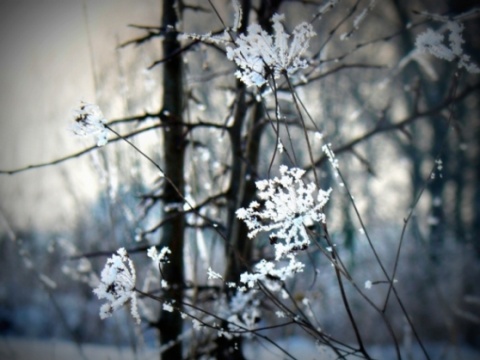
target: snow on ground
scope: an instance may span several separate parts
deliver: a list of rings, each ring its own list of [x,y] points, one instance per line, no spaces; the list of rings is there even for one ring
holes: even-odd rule
[[[331,349],[324,347],[317,347],[313,342],[302,337],[294,336],[286,340],[281,340],[276,343],[289,352],[294,358],[302,360],[329,360],[338,359],[338,357]],[[427,351],[431,360],[480,360],[480,352],[464,346],[460,347],[449,344],[438,344],[426,344]],[[279,350],[272,345],[266,346],[262,344],[261,346],[256,343],[247,343],[245,349],[245,354],[248,359],[255,360],[276,360],[288,358]],[[390,345],[381,346],[377,345],[375,346],[367,347],[369,355],[373,358],[379,360],[384,360],[397,359],[395,348]],[[402,359],[409,360],[426,359],[418,345],[412,344],[408,350],[400,346]],[[352,360],[361,359],[361,357],[351,356],[346,358]]]
[[[48,341],[7,338],[0,338],[0,359],[5,360],[103,360],[147,360],[154,359],[158,360],[158,352],[153,350],[142,351],[136,354],[129,348],[123,348],[110,346],[87,344],[83,344],[79,348],[75,343],[57,340],[46,340]]]
[[[158,351],[154,349],[142,349],[135,353],[131,348],[88,344],[82,344],[81,348],[70,342],[55,340],[46,341],[10,338],[0,338],[0,360],[65,360],[143,360],[158,359]],[[302,337],[292,336],[291,338],[278,341],[277,343],[296,359],[305,360],[331,360],[338,358],[329,348],[317,347],[310,341]],[[426,346],[431,360],[480,360],[480,352],[474,350],[467,347],[456,347],[446,344],[430,344]],[[267,345],[263,342],[252,341],[245,344],[245,356],[250,360],[278,360],[289,358],[271,344]],[[397,359],[393,346],[374,346],[369,349],[369,354],[375,359],[382,360]],[[419,347],[414,345],[408,351],[402,350],[402,359],[410,360],[425,359]],[[360,358],[357,357],[347,357],[352,360]]]

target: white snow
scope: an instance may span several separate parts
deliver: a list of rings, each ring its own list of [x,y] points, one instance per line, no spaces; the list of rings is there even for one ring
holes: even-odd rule
[[[82,344],[80,348],[72,342],[57,340],[46,340],[7,338],[0,338],[0,359],[7,360],[13,359],[18,360],[56,360],[86,360],[113,360],[147,360],[159,358],[158,349],[150,348],[143,348],[135,352],[132,348],[90,344]],[[307,360],[332,360],[338,357],[330,348],[315,346],[314,342],[304,337],[293,336],[286,339],[282,339],[276,342],[296,359]],[[467,360],[476,360],[480,358],[480,352],[465,346],[455,346],[448,344],[435,343],[426,345],[431,360],[454,360],[458,359]],[[271,344],[264,341],[259,342],[255,338],[246,342],[244,346],[244,354],[247,359],[256,360],[274,360],[288,358],[285,354]],[[370,356],[377,359],[396,359],[394,347],[390,345],[368,347]],[[406,359],[425,359],[418,345],[413,344],[410,349],[401,348],[402,357]],[[361,359],[351,356],[346,359]]]
[[[143,350],[136,353],[130,347],[120,347],[90,344],[82,344],[80,348],[75,343],[58,340],[41,340],[9,338],[0,338],[0,359],[7,360],[29,360],[33,359],[38,360],[62,360],[66,359],[71,360],[113,360],[141,360],[158,359],[158,352],[153,349]]]

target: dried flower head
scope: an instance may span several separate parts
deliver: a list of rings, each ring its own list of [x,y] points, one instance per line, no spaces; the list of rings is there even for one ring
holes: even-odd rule
[[[140,317],[138,313],[135,289],[136,273],[133,264],[124,248],[120,248],[112,257],[108,259],[106,264],[101,273],[101,283],[93,291],[99,299],[105,299],[108,301],[100,307],[100,317],[103,319],[110,317],[113,312],[129,302],[130,303],[131,313],[137,323],[140,323]]]
[[[73,133],[79,136],[94,136],[97,140],[97,146],[103,146],[108,142],[107,137],[107,130],[105,126],[106,120],[103,115],[103,114],[98,106],[94,104],[82,103],[79,109],[74,111],[74,119],[75,123],[72,125],[71,129]]]
[[[233,26],[229,32],[227,28],[222,34],[213,35],[209,33],[203,35],[193,34],[183,34],[180,38],[188,38],[210,43],[225,45],[227,58],[236,63],[239,69],[236,73],[237,77],[248,86],[261,86],[266,83],[271,73],[276,79],[283,74],[292,74],[299,69],[308,67],[308,62],[304,57],[309,45],[310,39],[316,35],[311,24],[303,22],[296,26],[291,34],[286,32],[283,23],[285,15],[274,14],[271,19],[273,31],[271,35],[255,22],[249,25],[246,32],[239,35],[234,39],[233,38],[240,27],[242,11],[238,1],[233,1],[235,17]]]
[[[284,15],[274,14],[271,20],[273,25],[273,35],[270,35],[257,24],[251,24],[248,28],[246,34],[242,34],[235,40],[234,46],[227,46],[227,58],[235,62],[240,69],[236,72],[236,76],[248,86],[254,85],[260,86],[266,83],[269,73],[272,73],[276,79],[283,73],[291,74],[301,68],[306,68],[308,64],[306,60],[302,57],[308,49],[310,38],[316,35],[311,24],[304,22],[296,26],[291,35],[286,32],[282,23],[284,19]]]
[[[310,243],[306,228],[316,222],[325,222],[325,216],[322,211],[328,200],[331,190],[326,191],[318,190],[314,183],[305,184],[301,179],[305,173],[303,169],[295,168],[290,169],[286,166],[280,166],[281,177],[267,180],[256,181],[259,199],[263,200],[263,204],[253,201],[248,208],[241,208],[236,211],[237,217],[245,222],[249,230],[248,237],[253,238],[260,232],[270,232],[270,239],[275,248],[277,261],[290,253],[307,248]]]

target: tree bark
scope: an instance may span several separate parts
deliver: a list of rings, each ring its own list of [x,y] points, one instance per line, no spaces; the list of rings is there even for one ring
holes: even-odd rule
[[[168,126],[164,126],[164,140],[163,149],[165,162],[164,166],[165,178],[170,180],[164,182],[164,207],[172,209],[168,214],[172,219],[164,225],[160,240],[161,246],[168,246],[171,251],[169,262],[162,270],[163,278],[169,285],[169,289],[165,294],[165,302],[171,303],[175,308],[179,308],[183,298],[184,276],[184,259],[183,255],[185,222],[182,212],[183,205],[184,179],[184,160],[185,150],[184,131],[183,127],[178,125],[183,123],[182,115],[184,102],[183,75],[181,56],[170,58],[170,56],[180,49],[176,31],[169,31],[168,29],[174,29],[178,20],[174,0],[164,0],[163,5],[162,28],[167,29],[163,40],[163,57],[169,59],[164,63],[163,78],[163,96],[162,121]],[[179,339],[183,325],[181,316],[179,311],[168,312],[170,311],[161,310],[158,327],[160,332],[160,341],[162,346],[168,346],[161,356],[162,359],[182,359],[182,343]]]
[[[244,222],[240,222],[236,217],[236,210],[241,207],[246,207],[254,200],[256,192],[255,182],[258,170],[258,162],[260,154],[260,143],[264,127],[259,125],[264,116],[264,105],[260,103],[254,103],[251,107],[251,112],[247,112],[247,102],[248,94],[246,86],[238,80],[236,106],[233,125],[229,130],[230,139],[233,153],[232,172],[228,194],[229,208],[227,228],[228,243],[226,247],[227,264],[225,274],[226,281],[238,281],[240,275],[248,269],[251,264],[251,255],[252,244],[248,236],[248,229]],[[217,347],[215,355],[217,359],[228,359],[241,360],[245,359],[242,352],[242,338],[227,339],[220,336],[217,340]],[[258,13],[258,21],[262,28],[270,32],[271,28],[270,18],[278,9],[282,0],[262,1]],[[242,7],[244,16],[240,30],[240,34],[246,31],[251,4],[251,0],[242,0]],[[230,298],[235,294],[233,289],[226,295]],[[244,138],[244,125],[248,126],[247,133]]]

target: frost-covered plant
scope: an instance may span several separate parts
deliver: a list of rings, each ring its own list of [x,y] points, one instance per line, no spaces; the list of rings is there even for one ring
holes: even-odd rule
[[[223,287],[200,286],[194,305],[182,299],[189,300],[190,292],[181,293],[179,298],[173,299],[169,291],[165,291],[162,296],[155,296],[135,288],[135,269],[125,250],[121,249],[109,259],[101,275],[101,283],[94,291],[99,298],[108,300],[100,309],[101,318],[109,317],[116,309],[130,302],[133,317],[140,323],[135,292],[161,303],[163,312],[173,312],[192,319],[193,330],[209,328],[230,339],[242,335],[258,334],[257,322],[261,314],[260,307],[266,299],[271,299],[278,317],[297,318],[295,311],[289,311],[276,296],[280,295],[285,299],[289,298],[295,303],[299,298],[286,287],[292,284],[284,282],[309,268],[296,255],[308,248],[315,234],[309,230],[311,225],[326,223],[324,208],[330,198],[331,190],[318,189],[318,184],[304,181],[305,170],[280,166],[280,176],[256,182],[258,200],[236,211],[236,216],[246,224],[249,238],[253,239],[262,233],[268,236],[275,255],[271,262],[262,258],[247,271],[242,273],[241,267],[226,269],[230,279],[233,275],[237,278]],[[235,76],[248,86],[263,86],[270,80],[293,74],[309,65],[306,55],[310,44],[310,39],[316,35],[311,24],[303,22],[295,27],[291,33],[287,32],[284,25],[285,15],[275,14],[271,17],[272,31],[268,32],[259,24],[250,24],[244,33],[238,32],[241,27],[242,10],[237,0],[233,2],[235,10],[233,26],[219,35],[186,35],[187,37],[224,46],[227,58],[238,66]],[[445,60],[452,61],[472,72],[479,72],[478,68],[463,51],[463,25],[456,20],[440,19],[446,25],[439,31],[429,29],[417,38],[415,54],[428,53]],[[172,209],[184,216],[188,225],[197,228],[199,241],[203,241],[202,226],[211,224],[217,229],[219,223],[214,210],[209,214],[210,208],[215,208],[214,196],[198,207],[184,205],[197,195],[191,192],[190,183],[178,191],[175,184],[166,175],[164,179],[174,186],[183,201],[165,202],[164,211],[167,215]],[[117,132],[106,122],[98,106],[84,103],[76,113],[75,132],[80,135],[96,135],[99,147],[107,142],[106,130]],[[342,299],[356,333],[355,320],[350,311],[348,299],[343,290],[343,280],[356,284],[340,260],[340,255],[329,246],[330,257],[342,295]],[[163,278],[162,266],[172,266],[173,271],[184,263],[170,264],[167,256],[172,252],[167,248],[150,247],[146,253]],[[365,22],[366,17],[376,4],[376,0],[370,0],[369,5],[354,18],[352,30],[340,37],[347,38]],[[160,291],[188,288],[187,276],[170,284],[162,278]],[[334,169],[335,176],[340,177],[339,164],[329,143],[321,147]],[[253,195],[248,187],[248,197],[238,198],[236,192],[220,193],[219,197],[239,203]],[[215,299],[214,312],[197,304],[197,299]],[[318,18],[335,5],[338,1],[332,0],[322,6],[318,12]],[[217,230],[227,244],[231,244],[226,234],[234,233],[235,229],[225,227],[227,231]],[[304,297],[302,302],[309,317],[314,317],[308,298]],[[224,279],[209,267],[207,273],[208,280]],[[363,287],[368,290],[378,282],[367,280]],[[277,148],[280,153],[286,151],[281,141],[277,141]],[[364,352],[361,336],[357,333],[360,352]],[[290,86],[295,105],[300,98]],[[250,254],[241,260],[250,267]],[[322,339],[322,331],[309,327]],[[301,120],[303,112],[297,104],[298,114]],[[302,122],[308,144],[307,126]],[[215,295],[203,297],[204,291]],[[297,138],[290,142],[293,150]],[[280,114],[280,105],[276,105],[275,110]],[[311,155],[311,165],[315,165],[315,159]],[[238,102],[238,106],[243,106],[244,100]],[[161,224],[171,220],[165,217]],[[271,112],[265,107],[266,116]],[[326,230],[325,237],[330,244]],[[310,112],[305,105],[305,113]],[[230,128],[228,121],[224,127]],[[385,275],[389,281],[389,275],[386,271]],[[289,124],[285,122],[287,132]],[[361,290],[355,287],[363,297]],[[309,116],[315,124],[314,117]]]
[[[448,32],[448,37],[440,31],[436,31],[429,28],[424,32],[417,36],[415,44],[417,49],[421,52],[430,54],[436,57],[450,62],[456,60],[458,61],[458,68],[464,68],[471,73],[480,73],[480,68],[475,63],[471,61],[470,56],[463,53],[463,46],[464,40],[462,34],[464,29],[464,25],[457,21],[446,20],[438,16],[436,20],[445,21],[445,27]]]
[[[280,169],[281,178],[276,177],[272,179],[257,181],[256,186],[259,191],[258,196],[263,201],[263,205],[254,200],[247,208],[241,208],[236,211],[237,217],[245,222],[249,230],[248,236],[253,239],[259,232],[270,232],[270,241],[275,247],[275,259],[279,260],[293,252],[304,249],[311,243],[306,228],[316,222],[325,222],[325,216],[322,211],[328,200],[331,190],[318,190],[314,183],[305,184],[301,179],[306,172],[302,169],[292,168],[282,165]]]
[[[285,18],[284,14],[274,14],[271,19],[273,31],[272,35],[268,34],[259,24],[253,23],[248,26],[246,33],[238,35],[233,41],[234,33],[229,36],[226,32],[219,36],[190,34],[185,34],[184,37],[219,44],[226,45],[226,54],[228,59],[235,62],[239,69],[235,74],[238,78],[248,86],[261,86],[265,84],[270,73],[277,79],[282,73],[291,74],[308,66],[308,61],[303,57],[308,49],[310,39],[316,35],[312,25],[306,22],[302,22],[296,26],[291,34],[286,33],[283,23]],[[241,9],[235,1],[236,6],[234,32],[239,29],[239,21],[241,14]]]
[[[228,301],[225,296],[220,303],[219,315],[226,320],[228,327],[228,332],[222,331],[218,335],[230,338],[241,335],[248,337],[252,335],[249,331],[255,329],[257,323],[261,316],[260,301],[257,295],[259,293],[251,289],[251,291],[237,291]]]
[[[251,24],[248,28],[246,34],[241,34],[235,41],[234,46],[227,46],[227,58],[235,62],[240,69],[236,72],[236,76],[248,86],[254,85],[259,86],[265,84],[270,71],[276,79],[284,72],[288,74],[292,74],[299,69],[307,67],[308,62],[302,57],[308,49],[310,38],[316,35],[311,24],[304,22],[296,26],[291,35],[286,32],[282,23],[285,17],[284,15],[275,14],[271,19],[273,26],[274,34],[270,35],[257,24]]]
[[[255,265],[255,272],[253,273],[245,272],[241,274],[240,282],[247,285],[249,288],[253,288],[257,281],[267,282],[265,284],[270,291],[277,291],[281,289],[269,280],[274,279],[284,281],[294,276],[296,273],[303,272],[305,266],[302,262],[298,261],[293,253],[287,255],[285,256],[290,260],[286,266],[279,266],[274,262],[263,259]]]
[[[105,126],[106,120],[102,112],[98,106],[94,104],[82,103],[79,109],[74,111],[74,118],[75,122],[70,129],[74,132],[73,133],[79,136],[94,136],[97,140],[97,146],[102,146],[106,145],[108,141],[107,136],[108,131]]]
[[[255,265],[255,273],[245,272],[241,274],[240,282],[252,289],[258,281],[264,281],[271,292],[281,290],[269,279],[275,279],[283,281],[304,270],[305,265],[296,259],[296,253],[307,248],[310,243],[310,238],[306,228],[317,222],[325,222],[325,215],[323,209],[329,198],[331,190],[318,190],[314,183],[305,184],[302,179],[306,171],[298,168],[292,168],[282,165],[280,169],[281,177],[256,182],[259,198],[263,201],[263,205],[256,201],[251,202],[248,208],[241,208],[236,211],[237,217],[245,222],[249,230],[248,235],[252,239],[262,232],[269,233],[270,243],[275,247],[275,262],[263,259]],[[288,259],[288,263],[284,265],[282,259]],[[280,264],[275,263],[282,261]]]
[[[99,299],[105,299],[108,301],[100,307],[100,317],[103,319],[110,317],[114,311],[120,308],[129,302],[132,316],[140,324],[140,317],[138,312],[136,295],[135,290],[136,274],[134,266],[125,249],[121,248],[117,250],[117,254],[113,254],[108,260],[104,268],[101,273],[101,283],[93,291]]]
[[[157,266],[159,266],[163,262],[168,262],[168,254],[171,254],[171,250],[167,247],[163,247],[159,253],[157,249],[154,245],[147,250],[147,256],[152,259],[153,263]]]

